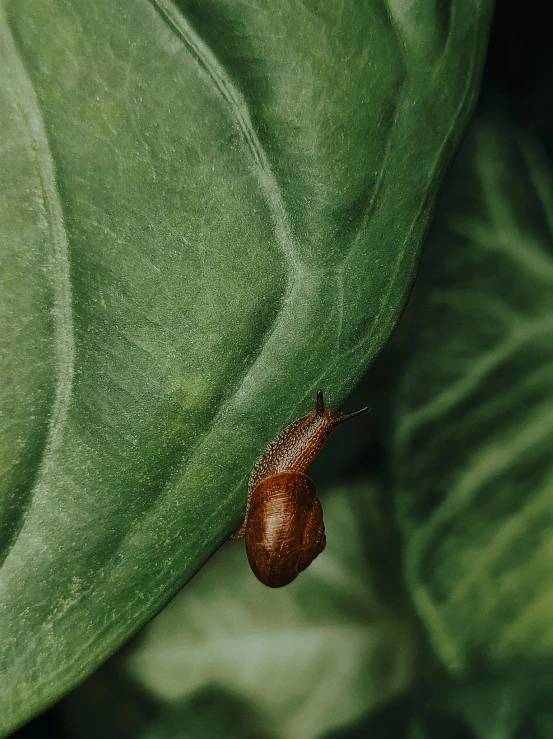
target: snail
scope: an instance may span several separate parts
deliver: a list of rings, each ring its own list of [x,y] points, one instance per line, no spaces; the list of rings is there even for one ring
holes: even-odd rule
[[[324,405],[323,392],[318,390],[314,410],[289,424],[271,441],[254,465],[248,481],[248,496],[244,521],[231,538],[245,538],[246,553],[252,571],[263,584],[275,588],[289,584],[322,552],[326,545],[322,506],[317,498],[315,484],[305,473],[325,444],[336,426],[369,410],[369,407],[347,414],[333,411]]]

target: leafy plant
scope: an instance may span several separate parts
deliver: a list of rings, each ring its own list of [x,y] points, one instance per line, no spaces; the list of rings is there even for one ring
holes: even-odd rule
[[[196,572],[239,522],[249,468],[268,439],[311,404],[317,386],[325,387],[330,404],[339,405],[390,335],[405,303],[438,187],[470,113],[476,94],[491,7],[490,0],[401,3],[260,3],[78,0],[5,0],[0,21],[0,107],[2,119],[2,317],[0,375],[3,379],[1,437],[0,732],[8,732],[82,679],[149,618]]]
[[[497,115],[474,126],[447,185],[446,196],[422,265],[413,320],[413,350],[405,366],[397,408],[391,471],[395,481],[398,516],[404,538],[407,585],[436,652],[456,680],[448,690],[448,705],[468,717],[479,737],[501,737],[536,736],[537,726],[519,728],[539,703],[551,690],[553,560],[551,556],[553,511],[553,399],[552,386],[553,317],[553,179],[540,149]]]

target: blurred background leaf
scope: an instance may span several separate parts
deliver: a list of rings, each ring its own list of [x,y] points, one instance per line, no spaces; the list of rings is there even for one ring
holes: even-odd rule
[[[461,671],[482,660],[498,670],[518,659],[541,660],[553,656],[553,632],[550,615],[553,598],[553,456],[553,191],[550,173],[538,148],[499,118],[475,123],[449,180],[442,209],[425,254],[417,292],[415,349],[405,366],[397,408],[391,471],[397,494],[398,517],[405,539],[405,564],[409,588],[438,655],[451,670]]]
[[[215,737],[220,737],[224,739],[247,739],[254,736],[247,728],[247,718],[242,717],[238,708],[237,701],[230,698],[221,691],[205,691],[180,704],[165,706],[154,723],[139,734],[140,739],[211,739]]]

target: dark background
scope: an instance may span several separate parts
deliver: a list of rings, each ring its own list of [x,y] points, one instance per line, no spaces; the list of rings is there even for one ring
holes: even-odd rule
[[[553,160],[553,25],[550,20],[550,4],[542,0],[527,0],[523,3],[498,0],[496,6],[482,86],[480,105],[494,104],[502,107],[524,129],[540,139],[548,154]],[[81,686],[44,713],[13,734],[14,739],[132,739],[158,714],[158,706],[121,677],[112,665],[101,669]],[[366,448],[343,458],[344,445],[330,444],[325,455],[336,454],[334,467],[345,479],[382,471],[387,392],[397,367],[401,344],[401,331],[371,369],[366,383],[371,385],[371,398],[379,398],[366,429]],[[425,701],[425,685],[385,707],[357,726],[333,735],[329,739],[394,738],[401,739],[413,714]],[[188,713],[205,728],[201,736],[219,736],[218,727],[227,734],[229,723],[240,722],[236,705],[227,705],[218,697],[216,716],[212,710],[213,700],[208,692],[192,699]],[[424,723],[429,735],[438,739],[472,739],[473,733],[463,722],[429,708],[424,714]],[[178,735],[198,736],[193,728],[184,735],[181,723]],[[525,738],[532,735],[531,727],[522,727]],[[242,724],[240,736],[249,735]],[[251,739],[261,739],[257,733],[251,733]]]

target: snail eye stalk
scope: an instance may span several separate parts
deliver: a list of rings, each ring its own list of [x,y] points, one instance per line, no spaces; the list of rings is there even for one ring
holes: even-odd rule
[[[317,390],[315,409],[316,413],[316,417],[319,418],[323,416],[325,407],[324,408],[323,390]]]

